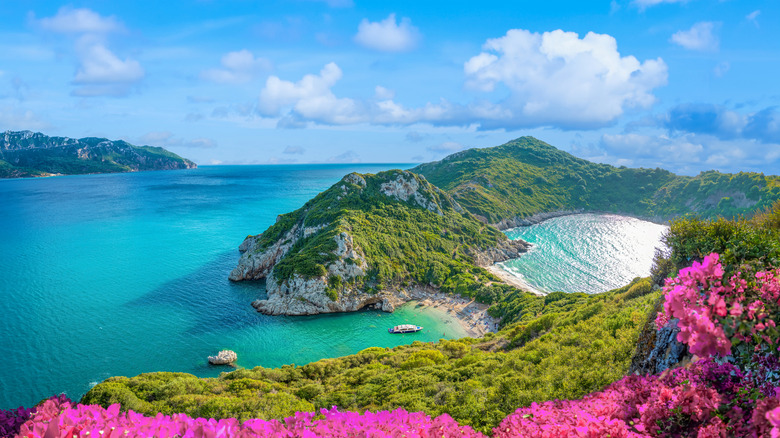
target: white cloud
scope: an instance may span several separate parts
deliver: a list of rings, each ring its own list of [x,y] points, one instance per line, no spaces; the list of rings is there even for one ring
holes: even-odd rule
[[[37,20],[40,27],[49,31],[68,34],[93,33],[102,34],[125,31],[124,26],[119,22],[115,16],[104,17],[94,11],[85,8],[77,9],[67,6],[60,8],[55,16]]]
[[[107,48],[100,43],[87,43],[77,49],[77,53],[80,60],[80,65],[73,80],[74,84],[112,84],[121,83],[126,84],[136,82],[144,77],[144,71],[139,62],[129,58],[122,60]]]
[[[365,117],[359,113],[358,102],[347,98],[337,98],[330,89],[342,76],[342,70],[334,63],[329,63],[321,71],[319,75],[306,75],[296,83],[283,80],[275,76],[270,76],[260,94],[258,108],[261,114],[268,116],[280,116],[283,109],[290,107],[299,115],[304,118],[332,124],[342,124],[359,123]]]
[[[201,78],[214,82],[225,83],[245,83],[250,81],[264,72],[270,70],[272,66],[269,60],[259,57],[255,58],[253,54],[245,49],[238,51],[230,52],[223,56],[221,60],[222,69],[208,69],[201,72]]]
[[[759,23],[758,23],[757,19],[761,12],[760,10],[755,10],[746,16],[746,19],[750,22],[751,22],[757,27],[759,27]]]
[[[703,51],[716,51],[719,46],[719,38],[712,32],[715,30],[716,24],[712,22],[700,22],[695,24],[688,30],[682,30],[677,32],[671,36],[670,41],[683,47],[690,50]]]
[[[780,145],[761,143],[755,140],[735,139],[721,139],[708,134],[686,133],[679,135],[648,135],[633,133],[626,134],[606,134],[602,136],[600,144],[603,150],[603,154],[598,161],[616,164],[621,161],[628,162],[633,166],[660,167],[679,173],[693,175],[701,171],[714,169],[725,172],[733,172],[765,169],[768,164],[776,163],[780,157]]]
[[[646,9],[646,8],[666,3],[668,4],[675,3],[685,3],[689,0],[632,0],[632,4],[638,7],[642,10]]]
[[[628,109],[649,107],[655,100],[651,90],[666,83],[667,67],[661,59],[640,62],[633,56],[622,57],[618,52],[615,39],[610,36],[590,33],[581,39],[576,34],[557,31],[539,34],[521,30],[511,30],[504,37],[488,40],[484,47],[485,51],[465,62],[464,69],[469,87],[494,95],[499,104],[483,98],[464,105],[450,102],[444,99],[415,108],[409,108],[393,100],[393,92],[381,86],[374,88],[374,99],[355,99],[335,96],[332,89],[342,77],[342,70],[334,63],[329,63],[317,74],[308,74],[296,83],[270,75],[258,99],[258,112],[267,117],[279,118],[277,127],[302,128],[309,122],[336,125],[367,123],[379,125],[409,125],[426,122],[437,126],[470,126],[485,129],[514,129],[526,127],[552,126],[564,129],[591,129],[611,124]],[[510,96],[501,96],[506,90]]]
[[[358,32],[354,38],[357,43],[365,47],[380,51],[389,52],[399,52],[408,51],[415,48],[420,38],[420,34],[417,28],[411,25],[411,19],[403,17],[400,24],[396,23],[396,17],[394,13],[389,15],[386,19],[379,22],[369,22],[368,19],[363,19],[359,25]]]
[[[395,93],[394,91],[378,85],[375,88],[375,98],[379,100],[390,100],[394,98],[395,97]]]
[[[576,33],[557,30],[540,34],[514,28],[501,38],[489,39],[483,47],[485,51],[466,62],[464,68],[470,87],[491,93],[500,83],[510,90],[510,96],[502,106],[505,111],[500,123],[515,127],[550,125],[566,128],[587,128],[609,125],[628,108],[645,108],[654,103],[653,89],[667,83],[667,67],[661,58],[639,62],[634,56],[621,56],[617,49],[617,42],[612,36],[590,32],[581,39]]]
[[[70,34],[76,37],[74,48],[78,63],[74,77],[71,82],[78,87],[72,91],[72,95],[85,97],[98,96],[123,96],[128,94],[132,85],[144,78],[145,72],[138,61],[128,57],[122,59],[107,47],[108,34],[125,32],[126,30],[119,20],[114,16],[105,17],[89,9],[75,9],[71,7],[62,7],[55,16],[43,18],[35,21],[42,29],[57,33]]]

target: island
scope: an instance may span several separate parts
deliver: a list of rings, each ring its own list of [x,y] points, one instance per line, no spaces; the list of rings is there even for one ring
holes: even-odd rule
[[[76,139],[65,137],[51,137],[44,134],[28,131],[6,131],[0,135],[0,178],[14,178],[85,174],[129,172],[152,170],[190,169],[198,167],[195,163],[160,147],[146,146],[135,146],[125,141],[91,137]]]

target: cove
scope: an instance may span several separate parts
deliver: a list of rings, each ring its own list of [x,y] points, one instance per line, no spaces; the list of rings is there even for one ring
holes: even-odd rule
[[[522,239],[533,244],[531,250],[519,258],[500,264],[503,269],[518,277],[533,288],[543,293],[556,291],[595,293],[606,291],[626,285],[635,277],[649,276],[655,249],[662,246],[661,238],[668,226],[623,216],[599,214],[577,214],[549,219],[534,225],[506,230],[505,234],[511,239]]]

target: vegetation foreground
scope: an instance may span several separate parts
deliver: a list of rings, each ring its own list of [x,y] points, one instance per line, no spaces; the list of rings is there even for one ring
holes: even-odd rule
[[[479,339],[441,340],[436,343],[416,343],[391,349],[371,347],[354,355],[273,369],[242,369],[204,380],[185,373],[150,373],[132,377],[112,377],[94,387],[76,404],[63,397],[51,397],[34,408],[0,411],[1,436],[47,437],[126,436],[162,437],[261,436],[298,437],[314,436],[495,437],[780,437],[780,269],[780,202],[751,219],[677,219],[664,239],[670,252],[657,254],[652,278],[636,279],[623,288],[595,295],[554,293],[540,297],[508,287],[497,289],[489,274],[449,288],[493,304],[489,312],[503,321],[500,332]],[[522,204],[522,197],[500,197],[512,166],[500,166],[490,149],[458,154],[421,171],[432,181],[452,174],[452,181],[436,181],[473,216],[492,222],[511,216],[524,217],[539,206]],[[720,214],[739,214],[765,204],[776,195],[775,180],[758,175],[706,175],[687,180],[671,176],[662,184],[685,184],[705,208],[717,206]],[[628,371],[632,362],[647,360],[651,349],[658,346],[657,330],[677,330],[676,340],[690,352],[670,369],[639,376]],[[603,166],[601,174],[566,187],[563,201],[546,203],[544,209],[589,205],[594,185],[603,196],[609,178],[627,178],[631,172]],[[586,175],[590,165],[559,156],[526,138],[512,151],[528,163],[528,173],[575,166]],[[370,285],[413,279],[432,283],[432,257],[416,270],[397,275],[398,265],[370,271]],[[666,198],[654,195],[638,200],[634,214],[673,214],[666,206],[682,203],[650,204]],[[447,291],[448,278],[460,272],[457,266],[449,266],[438,285]],[[537,188],[557,178],[553,173],[536,174]],[[493,173],[484,182],[472,173],[487,165]],[[541,188],[528,195],[527,200],[547,200]],[[382,209],[416,212],[416,207],[399,210],[395,203],[384,203]],[[464,214],[462,220],[470,227],[482,227]],[[459,174],[446,166],[463,160]],[[299,212],[283,216],[277,229]],[[316,235],[295,248],[304,251]],[[452,262],[470,264],[465,256]]]

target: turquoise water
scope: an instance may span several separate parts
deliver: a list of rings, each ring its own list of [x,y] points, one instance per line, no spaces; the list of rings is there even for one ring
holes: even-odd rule
[[[519,258],[501,264],[504,269],[521,278],[533,288],[543,292],[555,291],[597,293],[623,286],[636,277],[649,275],[655,248],[661,246],[661,236],[669,227],[633,218],[613,215],[579,214],[550,219],[539,224],[505,231],[510,239],[523,239],[533,244],[531,251]]]
[[[297,166],[211,166],[192,170],[8,180],[0,182],[0,409],[32,404],[61,391],[77,399],[97,382],[114,375],[130,376],[151,371],[185,371],[202,377],[215,376],[227,369],[208,365],[205,357],[227,347],[239,353],[238,365],[246,367],[303,364],[319,359],[350,354],[371,346],[389,346],[465,336],[457,322],[442,312],[405,306],[392,314],[373,311],[304,317],[271,317],[256,313],[249,303],[264,294],[263,283],[231,283],[226,278],[238,259],[237,247],[247,234],[260,233],[275,221],[276,215],[293,210],[352,171],[375,172],[409,165],[305,165]],[[389,335],[386,328],[403,323],[415,323],[427,329],[415,334]]]

